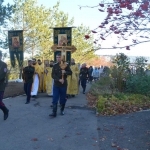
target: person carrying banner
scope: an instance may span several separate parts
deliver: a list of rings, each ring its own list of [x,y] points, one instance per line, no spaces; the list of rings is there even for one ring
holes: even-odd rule
[[[7,64],[2,61],[2,53],[0,50],[0,109],[3,111],[4,115],[4,119],[5,121],[8,117],[9,113],[9,111],[5,105],[2,100],[3,100],[4,93],[6,85],[7,70]]]
[[[31,94],[32,97],[36,97],[38,93],[39,86],[39,82],[41,70],[39,64],[37,63],[35,57],[32,62],[33,65],[32,65],[35,69],[35,74],[34,74],[32,87]]]
[[[63,64],[65,63],[62,64],[63,60],[62,62],[61,54],[57,54],[56,56],[57,62],[58,63],[54,64],[52,71],[52,78],[54,79],[53,94],[53,110],[52,114],[48,115],[55,118],[57,114],[57,104],[59,100],[61,107],[61,115],[64,115],[64,110],[66,102],[66,98],[67,84],[67,75],[72,75],[72,72],[68,64],[67,63]],[[63,69],[62,70],[61,65],[65,65],[65,69]]]
[[[72,75],[67,77],[68,84],[67,91],[67,95],[70,96],[75,97],[75,95],[77,95],[79,91],[79,86],[78,82],[79,78],[79,72],[80,72],[77,64],[75,64],[75,61],[72,57],[71,61],[71,65],[70,66],[72,73]]]

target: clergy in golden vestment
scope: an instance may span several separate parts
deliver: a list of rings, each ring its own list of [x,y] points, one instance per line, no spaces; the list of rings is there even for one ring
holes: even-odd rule
[[[39,87],[38,92],[45,92],[46,90],[46,88],[44,88],[44,84],[45,86],[44,81],[44,76],[45,78],[44,73],[44,66],[41,61],[42,60],[38,59],[38,63],[41,71],[40,72],[39,79],[40,77],[39,83]]]
[[[74,96],[78,94],[79,90],[79,83],[78,85],[79,74],[80,70],[79,72],[78,64],[75,64],[75,61],[72,57],[71,61],[71,65],[70,66],[72,73],[72,75],[67,77],[68,84],[67,91],[67,95],[74,97]]]
[[[49,96],[53,96],[53,80],[51,76],[52,72],[53,65],[54,61],[52,59],[50,62],[50,65],[47,64],[45,69],[46,79],[45,78],[46,82],[46,91]]]
[[[32,64],[34,65],[32,65],[35,69],[35,73],[33,78],[34,80],[33,81],[31,93],[31,96],[36,97],[38,92],[39,85],[40,73],[41,71],[39,65],[36,60],[37,59],[33,59],[33,63]]]

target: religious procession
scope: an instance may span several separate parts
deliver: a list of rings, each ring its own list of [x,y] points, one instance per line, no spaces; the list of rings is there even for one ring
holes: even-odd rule
[[[86,63],[80,64],[75,62],[75,60],[71,56],[72,53],[76,51],[76,47],[71,43],[72,39],[71,35],[72,29],[71,27],[64,28],[62,27],[60,28],[54,28],[54,44],[51,48],[54,53],[54,60],[46,60],[43,62],[39,59],[34,58],[28,59],[26,67],[24,64],[23,43],[20,41],[23,41],[23,31],[9,31],[8,36],[11,42],[9,43],[10,57],[12,67],[16,65],[15,58],[17,59],[20,66],[22,70],[22,77],[24,84],[24,91],[26,95],[26,100],[25,104],[29,104],[32,98],[37,98],[39,93],[44,93],[48,95],[46,96],[52,97],[52,104],[50,105],[53,109],[51,114],[48,116],[53,117],[57,117],[57,108],[60,103],[60,114],[64,116],[64,111],[66,103],[68,98],[73,98],[79,94],[79,88],[81,84],[82,89],[82,93],[85,95],[87,82],[91,83],[94,79],[95,82],[100,76],[100,68],[93,69],[91,65],[88,69]],[[3,97],[7,81],[7,74],[8,70],[7,68],[7,64],[2,61],[2,52],[0,52],[0,108],[4,114],[4,121],[8,118],[9,111],[3,102]],[[19,44],[15,44],[16,40],[21,42]]]

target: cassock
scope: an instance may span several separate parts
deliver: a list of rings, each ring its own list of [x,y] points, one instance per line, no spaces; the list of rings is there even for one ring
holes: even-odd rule
[[[44,87],[44,65],[42,64],[38,66],[40,67],[39,81],[39,87],[38,91],[41,92],[41,91],[45,92]]]
[[[33,79],[32,89],[31,92],[31,96],[36,96],[38,92],[39,86],[39,82],[41,70],[38,63],[34,64],[36,65],[32,65],[35,69],[35,73]]]
[[[80,72],[77,64],[72,65],[70,66],[72,73],[71,77],[70,74],[67,78],[68,83],[67,92],[68,95],[77,95],[79,91],[79,86],[78,82],[79,76],[79,72]]]
[[[46,67],[45,69],[46,71],[45,75],[46,73],[46,91],[49,96],[53,96],[53,80],[51,76],[52,72],[52,67]]]

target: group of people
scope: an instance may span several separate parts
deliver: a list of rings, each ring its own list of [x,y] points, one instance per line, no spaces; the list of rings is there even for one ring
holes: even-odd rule
[[[22,77],[24,84],[24,90],[27,96],[25,105],[30,103],[31,96],[32,97],[36,97],[39,92],[47,92],[48,95],[53,97],[52,103],[53,110],[52,114],[49,115],[56,118],[57,112],[57,104],[59,101],[61,108],[61,115],[64,115],[64,110],[65,106],[68,96],[75,97],[79,92],[79,84],[80,82],[83,89],[83,94],[85,94],[86,87],[86,83],[88,76],[88,70],[84,64],[82,65],[81,70],[78,65],[79,64],[76,64],[74,59],[71,59],[71,65],[67,64],[65,70],[62,70],[60,64],[62,60],[61,54],[57,54],[56,57],[57,63],[54,63],[54,61],[50,61],[50,66],[49,64],[45,64],[45,65],[40,61],[42,60],[31,59],[33,60],[28,60],[28,64],[27,66],[23,68]],[[3,97],[6,85],[7,69],[7,64],[2,61],[2,53],[0,50],[0,109],[3,111],[4,115],[4,120],[8,119],[8,115],[9,111],[3,102]],[[64,78],[62,78],[62,74],[64,74]]]
[[[95,72],[92,67],[87,68],[85,63],[80,66],[76,64],[74,59],[72,57],[70,65],[68,64],[67,64],[65,69],[63,70],[60,65],[62,60],[61,54],[57,54],[56,57],[57,62],[55,64],[53,60],[50,61],[50,64],[43,64],[40,59],[36,60],[35,58],[31,60],[28,60],[28,64],[27,66],[23,68],[22,77],[24,84],[24,89],[26,96],[27,94],[26,103],[24,104],[29,104],[30,102],[31,97],[36,97],[39,92],[46,92],[49,96],[53,97],[52,104],[53,112],[49,115],[52,117],[56,117],[57,113],[57,107],[58,101],[62,109],[60,111],[61,115],[64,115],[64,110],[66,102],[69,97],[75,97],[79,92],[79,86],[81,85],[82,89],[83,89],[82,93],[85,94],[86,88],[87,80],[92,81],[92,76],[95,77],[95,73],[98,76],[96,72],[97,69],[95,67]],[[4,119],[5,121],[8,117],[8,113],[9,111],[6,107],[2,101],[6,84],[7,68],[7,64],[2,61],[2,54],[0,51],[0,108],[4,113]],[[62,79],[62,74],[64,75]]]
[[[90,66],[88,69],[88,80],[86,80],[90,83],[92,83],[93,79],[95,81],[99,79],[101,74],[102,73],[103,73],[104,66],[103,68],[103,66],[99,67],[94,67]]]
[[[40,60],[36,61],[36,59],[29,60],[28,62],[28,66],[23,68],[23,72],[22,76],[24,83],[24,90],[27,96],[26,103],[24,103],[29,105],[31,96],[36,97],[39,91],[40,92],[47,92],[48,95],[53,97],[52,105],[53,111],[53,113],[49,115],[56,118],[57,110],[57,105],[59,101],[61,108],[61,115],[64,115],[64,110],[66,102],[68,97],[75,97],[79,92],[79,80],[81,83],[81,85],[83,89],[83,94],[85,94],[86,87],[86,83],[88,76],[88,69],[84,63],[81,68],[81,70],[78,65],[79,64],[76,64],[74,59],[72,57],[71,61],[71,65],[67,64],[66,68],[63,70],[61,67],[61,63],[62,59],[61,54],[57,54],[56,57],[57,63],[54,63],[54,61],[50,61],[50,65],[48,64],[43,65],[41,61]],[[62,79],[62,74],[64,74],[64,75]]]

